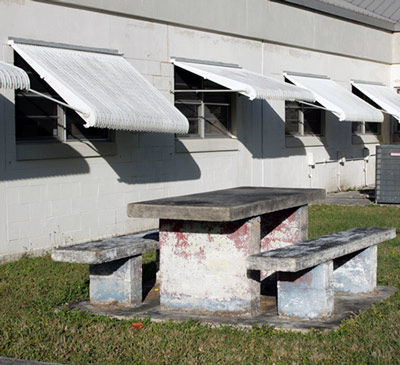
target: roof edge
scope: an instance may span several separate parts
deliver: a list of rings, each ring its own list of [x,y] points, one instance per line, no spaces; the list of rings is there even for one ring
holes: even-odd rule
[[[270,0],[272,1],[289,4],[304,8],[311,9],[316,11],[352,21],[377,28],[392,32],[400,32],[400,24],[373,17],[365,14],[358,13],[349,9],[342,8],[331,4],[323,3],[317,0]]]

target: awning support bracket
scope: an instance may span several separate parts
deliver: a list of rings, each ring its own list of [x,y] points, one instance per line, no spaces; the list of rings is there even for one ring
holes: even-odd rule
[[[40,96],[56,103],[65,107],[76,111],[83,114],[86,118],[87,117],[91,114],[89,112],[85,111],[83,111],[79,108],[75,107],[56,99],[51,97],[47,95],[32,89],[28,89],[28,90],[24,92],[30,92],[36,95]]]

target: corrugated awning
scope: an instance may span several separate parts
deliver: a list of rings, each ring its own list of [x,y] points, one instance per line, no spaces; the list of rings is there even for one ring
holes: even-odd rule
[[[374,102],[378,105],[385,111],[400,121],[400,96],[393,90],[386,86],[382,84],[375,83],[369,82],[356,81],[352,81],[352,85]]]
[[[296,85],[306,88],[313,92],[315,95],[317,102],[332,112],[338,117],[340,121],[367,122],[383,122],[383,114],[378,110],[356,96],[327,77],[326,76],[306,75],[294,73],[285,73],[285,77]]]
[[[229,89],[238,91],[240,93],[247,96],[250,100],[257,99],[294,100],[300,100],[312,102],[316,100],[312,92],[304,88],[297,87],[281,81],[256,73],[246,70],[234,65],[230,66],[196,62],[187,60],[181,62],[178,58],[170,60],[174,63],[174,65],[212,81]]]
[[[30,81],[28,76],[26,72],[19,68],[1,61],[0,62],[0,88],[19,89],[24,90],[28,90],[30,87]]]
[[[11,41],[10,43],[14,49],[66,102],[79,110],[78,114],[86,121],[86,127],[94,127],[146,132],[187,133],[189,126],[187,119],[155,88],[129,63],[119,54],[113,54],[29,44],[22,44]]]

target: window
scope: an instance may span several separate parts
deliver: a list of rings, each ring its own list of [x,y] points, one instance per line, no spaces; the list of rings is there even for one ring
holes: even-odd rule
[[[175,105],[187,118],[189,122],[189,134],[181,137],[205,138],[220,137],[232,137],[232,93],[228,92],[190,92],[190,90],[228,90],[219,85],[178,67],[175,67],[175,90],[183,90],[183,92],[175,92]]]
[[[15,93],[16,136],[17,142],[48,141],[98,140],[109,140],[109,133],[107,129],[93,128],[84,128],[84,122],[75,111],[64,107],[56,103],[41,96],[28,92],[24,92],[17,90]],[[16,53],[14,53],[14,64],[27,72],[31,82],[31,88],[58,100],[63,101],[57,93]]]
[[[293,101],[285,101],[285,136],[324,136],[324,110]]]
[[[353,122],[352,125],[352,134],[355,135],[380,135],[381,133],[381,123],[371,122]],[[352,92],[367,103],[380,110],[381,108],[374,102],[364,94],[352,85]]]

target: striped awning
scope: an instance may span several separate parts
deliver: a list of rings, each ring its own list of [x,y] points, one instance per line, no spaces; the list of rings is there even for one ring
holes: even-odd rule
[[[398,94],[392,89],[382,84],[370,82],[356,81],[352,81],[352,85],[356,88],[375,103],[380,106],[383,110],[390,114],[395,118],[400,121],[400,95]]]
[[[0,61],[0,88],[16,89],[27,90],[30,88],[30,81],[28,76],[26,72],[19,68],[7,63]]]
[[[78,113],[86,123],[85,127],[95,127],[144,132],[187,133],[189,126],[187,119],[154,87],[128,62],[120,54],[108,52],[106,53],[61,47],[21,43],[10,41],[12,47],[67,103],[75,107]]]
[[[336,83],[326,76],[293,73],[285,72],[285,77],[296,85],[308,89],[315,94],[317,102],[336,115],[340,121],[367,122],[383,122],[383,115],[380,111],[364,101]]]
[[[312,92],[304,88],[299,87],[256,73],[247,70],[235,65],[204,63],[200,61],[191,60],[175,58],[171,60],[174,65],[212,81],[229,89],[245,95],[251,100],[255,99],[276,100],[299,100],[312,102],[316,100]]]

